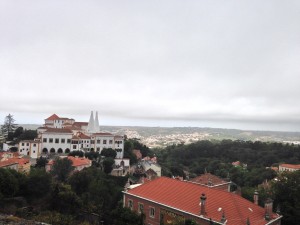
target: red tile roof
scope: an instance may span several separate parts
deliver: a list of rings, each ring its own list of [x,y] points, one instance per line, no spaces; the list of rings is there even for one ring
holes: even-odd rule
[[[90,160],[86,158],[75,157],[71,156],[67,156],[68,159],[72,161],[72,166],[76,167],[79,166],[87,165],[91,165],[91,160]],[[55,163],[53,162],[55,161],[51,160],[46,164],[48,165],[52,165]]]
[[[264,217],[265,213],[265,209],[256,205],[253,203],[239,196],[232,193],[220,190],[214,189],[184,181],[181,181],[165,177],[161,177],[135,188],[127,191],[125,194],[133,195],[139,197],[162,204],[166,205],[175,209],[199,216],[200,212],[200,197],[203,192],[206,196],[206,213],[205,217],[208,219],[211,218],[215,221],[220,221],[222,216],[222,211],[224,210],[227,221],[226,225],[245,225],[248,217],[250,220],[251,224],[262,225],[268,224]],[[277,214],[273,213],[273,219],[279,217]]]
[[[69,129],[61,128],[47,128],[47,130],[43,133],[71,133],[73,132]]]
[[[0,162],[0,168],[12,165],[17,164],[19,163],[14,160],[8,159],[7,160],[1,161]]]
[[[55,114],[52,115],[46,119],[44,120],[56,120],[60,118]]]
[[[68,159],[72,161],[72,164],[74,167],[86,165],[90,165],[91,164],[91,160],[90,160],[86,158],[82,158],[78,157],[68,156]]]
[[[300,164],[295,165],[293,164],[280,164],[281,168],[282,167],[293,169],[300,169]]]
[[[29,159],[21,158],[9,158],[5,160],[0,162],[0,167],[2,167],[15,164],[24,165],[28,163],[29,163]]]
[[[213,186],[223,184],[228,184],[229,182],[222,179],[210,173],[207,173],[203,174],[190,180],[190,182],[192,182],[204,185],[209,185],[210,181],[211,182],[211,186]]]
[[[90,136],[86,135],[82,133],[78,134],[78,137],[81,139],[90,139]]]

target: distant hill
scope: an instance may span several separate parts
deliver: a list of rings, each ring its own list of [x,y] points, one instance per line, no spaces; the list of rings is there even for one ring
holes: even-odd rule
[[[188,127],[152,127],[130,126],[100,126],[102,131],[105,131],[122,135],[127,135],[128,138],[137,138],[143,143],[150,147],[163,147],[174,144],[185,143],[191,143],[200,140],[219,140],[226,139],[250,141],[279,142],[292,143],[296,144],[300,144],[300,132],[290,132],[268,131],[241,130],[235,129],[210,128]],[[26,129],[36,129],[42,125],[36,124],[21,124]]]

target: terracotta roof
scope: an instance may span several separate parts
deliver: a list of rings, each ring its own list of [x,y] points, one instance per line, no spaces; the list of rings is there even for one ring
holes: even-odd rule
[[[71,164],[75,167],[85,165],[89,165],[91,164],[91,160],[90,160],[86,158],[82,158],[70,156],[68,156],[68,160],[69,159],[71,160],[73,164]]]
[[[229,182],[222,179],[210,173],[207,173],[203,174],[188,181],[204,185],[209,185],[210,181],[211,182],[211,186],[219,185],[221,184],[225,184],[229,183]]]
[[[47,130],[43,133],[71,133],[73,132],[69,129],[57,128],[47,128]]]
[[[232,165],[236,166],[240,166],[241,165],[240,161],[235,161],[237,162],[232,162]]]
[[[282,167],[294,169],[300,169],[300,164],[294,165],[296,164],[280,164],[281,168]]]
[[[72,166],[76,167],[79,166],[87,165],[91,165],[91,160],[84,158],[79,158],[71,156],[68,156],[67,158],[72,161]],[[48,165],[52,165],[55,163],[53,162],[55,161],[51,160],[46,164]]]
[[[14,160],[8,159],[7,160],[1,161],[0,162],[0,168],[12,165],[17,164],[19,163]]]
[[[86,135],[82,133],[81,133],[77,136],[81,139],[90,139],[90,136]]]
[[[2,167],[15,164],[24,165],[28,163],[29,163],[29,159],[21,158],[9,158],[5,160],[0,162],[0,167]]]
[[[55,120],[60,118],[55,114],[52,115],[46,119],[44,120]]]
[[[235,194],[220,190],[214,189],[184,181],[181,181],[165,177],[161,177],[126,192],[125,194],[133,195],[171,207],[175,209],[199,216],[200,208],[200,197],[203,192],[206,196],[206,214],[204,217],[208,219],[211,218],[215,221],[220,221],[222,216],[222,211],[224,210],[227,221],[226,225],[245,225],[248,217],[250,220],[251,224],[264,225],[268,223],[264,218],[265,213],[265,209]],[[274,213],[273,212],[272,217],[274,219],[280,216]]]

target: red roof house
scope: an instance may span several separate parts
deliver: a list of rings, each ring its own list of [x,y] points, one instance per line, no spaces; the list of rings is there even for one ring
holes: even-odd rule
[[[235,194],[221,190],[210,188],[189,182],[163,177],[161,177],[154,180],[123,192],[124,196],[124,206],[136,211],[140,213],[143,212],[145,216],[145,224],[151,224],[155,225],[164,224],[173,224],[174,221],[183,221],[190,219],[202,225],[218,224],[235,225],[244,225],[248,224],[263,225],[279,225],[282,217],[272,212],[272,201],[267,202],[265,209]]]
[[[206,187],[214,188],[227,191],[230,191],[230,186],[231,182],[220,178],[220,177],[214,175],[210,173],[207,173],[203,174],[188,181],[194,183],[201,185],[208,186]]]
[[[293,172],[299,170],[300,170],[300,164],[280,164],[279,167],[279,172],[288,171]]]
[[[67,156],[68,159],[72,161],[72,166],[74,167],[74,171],[81,171],[83,169],[92,165],[92,161],[86,158],[76,157],[71,156]],[[52,161],[51,159],[46,165],[46,171],[49,172],[51,170],[54,163],[53,159]]]

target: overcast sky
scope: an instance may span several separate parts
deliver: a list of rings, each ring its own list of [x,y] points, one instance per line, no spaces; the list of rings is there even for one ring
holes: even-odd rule
[[[30,0],[25,1],[7,0],[0,0],[0,124],[8,113],[12,113],[18,124],[29,123],[42,124],[44,119],[54,113],[63,117],[72,117],[78,121],[88,121],[91,110],[98,110],[101,125],[179,126],[219,127],[260,130],[277,130],[300,131],[300,0],[252,0],[245,1],[181,0],[135,0],[104,1],[96,0],[50,0],[46,1]]]

